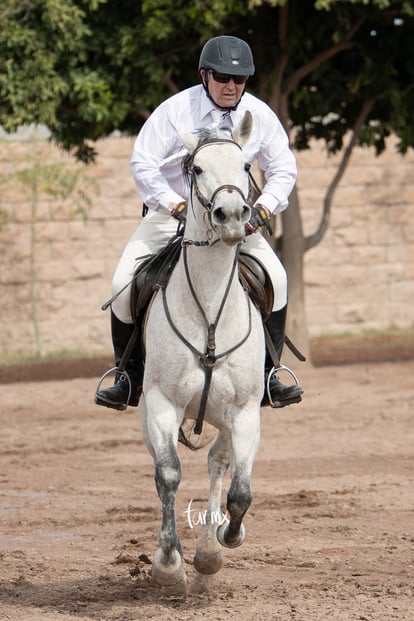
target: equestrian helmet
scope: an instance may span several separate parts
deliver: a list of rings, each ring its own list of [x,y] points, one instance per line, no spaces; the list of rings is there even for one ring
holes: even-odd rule
[[[253,75],[255,70],[252,52],[250,46],[244,41],[236,37],[224,35],[210,39],[206,42],[201,52],[199,62],[198,70],[203,69],[212,69],[218,72],[233,75]]]

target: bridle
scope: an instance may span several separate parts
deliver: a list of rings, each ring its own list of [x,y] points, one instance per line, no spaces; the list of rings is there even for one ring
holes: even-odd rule
[[[193,433],[201,434],[202,428],[213,371],[217,361],[229,355],[243,345],[250,336],[252,327],[252,313],[249,295],[245,292],[249,318],[247,333],[239,342],[224,352],[217,354],[215,336],[217,327],[228,297],[238,263],[240,244],[238,244],[234,257],[231,271],[219,309],[214,321],[210,323],[195,290],[191,277],[188,264],[188,255],[187,251],[189,246],[212,246],[220,240],[211,241],[212,233],[215,229],[211,216],[216,199],[221,192],[238,192],[246,205],[250,205],[251,195],[251,176],[249,172],[249,191],[247,199],[239,186],[231,184],[223,184],[214,191],[209,199],[205,198],[198,187],[194,161],[195,156],[201,149],[213,144],[231,143],[241,149],[240,145],[229,139],[216,138],[200,143],[192,154],[186,159],[185,168],[191,179],[191,200],[194,194],[208,215],[210,230],[207,234],[208,239],[204,241],[191,240],[184,237],[182,241],[184,269],[191,294],[207,328],[207,352],[202,352],[192,345],[175,325],[168,306],[165,286],[162,290],[163,303],[165,313],[170,326],[179,339],[194,353],[205,373],[205,380],[196,422]]]
[[[213,232],[216,228],[212,220],[212,215],[217,198],[221,192],[236,192],[240,195],[246,206],[251,207],[252,187],[252,176],[246,167],[249,177],[249,184],[247,198],[239,187],[233,184],[223,184],[216,188],[209,199],[202,194],[197,181],[197,167],[194,163],[195,157],[202,149],[215,144],[231,144],[241,150],[241,148],[237,143],[230,139],[222,138],[209,138],[208,140],[200,142],[192,154],[187,157],[184,163],[184,170],[190,180],[190,196],[192,201],[193,194],[196,196],[199,202],[207,212],[210,229]],[[211,237],[211,233],[207,236]],[[194,244],[199,246],[199,243]]]

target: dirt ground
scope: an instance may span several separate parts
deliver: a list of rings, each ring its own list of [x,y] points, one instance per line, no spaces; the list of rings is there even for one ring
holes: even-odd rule
[[[163,595],[150,581],[151,561],[157,543],[160,509],[154,486],[152,461],[142,445],[136,408],[120,414],[93,405],[95,377],[5,383],[0,386],[0,619],[18,621],[113,621],[191,619],[217,620],[338,621],[410,621],[414,620],[414,361],[332,366],[297,365],[305,395],[303,403],[279,410],[263,409],[261,445],[253,472],[254,501],[246,517],[247,538],[240,548],[225,551],[225,562],[220,574],[205,579],[197,576],[191,564],[200,525],[188,522],[186,510],[191,499],[193,511],[202,512],[207,495],[206,448],[194,454],[181,447],[183,478],[178,499],[177,517],[191,591],[186,598]]]

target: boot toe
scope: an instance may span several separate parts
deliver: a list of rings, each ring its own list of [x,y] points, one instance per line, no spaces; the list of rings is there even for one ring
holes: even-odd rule
[[[95,394],[95,404],[121,411],[126,409],[128,405],[137,406],[139,401],[140,390],[132,381],[131,393],[129,383],[125,376],[122,376],[114,385],[106,389],[100,390]]]
[[[95,398],[95,403],[107,407],[119,410],[124,410],[127,406],[127,401],[129,392],[128,387],[126,390],[121,388],[117,384],[107,389],[101,390],[96,393]]]
[[[103,391],[99,391],[95,396],[95,404],[120,411],[126,410],[128,404],[124,403],[116,402],[106,396]]]
[[[301,402],[302,398],[303,390],[301,386],[296,384],[289,386],[285,385],[275,376],[270,379],[269,385],[270,399],[266,389],[262,404],[263,405],[270,405],[275,408],[279,408],[296,403]]]

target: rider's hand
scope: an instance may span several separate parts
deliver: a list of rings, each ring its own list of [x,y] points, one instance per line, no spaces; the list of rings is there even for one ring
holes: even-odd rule
[[[268,210],[262,205],[257,205],[252,208],[251,212],[251,216],[249,222],[245,226],[245,231],[246,235],[252,234],[262,227],[265,226],[269,234],[272,235],[272,229],[270,223],[270,214]]]
[[[183,202],[181,202],[173,207],[171,211],[171,215],[182,223],[184,224],[186,220],[187,208],[187,203]]]

